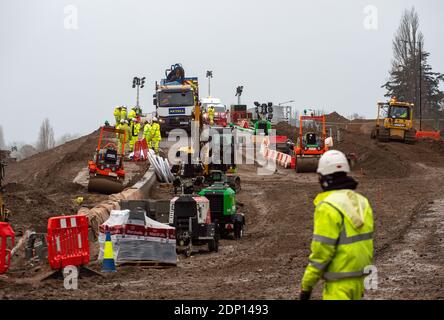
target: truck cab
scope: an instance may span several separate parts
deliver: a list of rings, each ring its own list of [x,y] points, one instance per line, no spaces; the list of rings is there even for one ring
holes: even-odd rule
[[[183,129],[191,133],[191,123],[193,119],[193,114],[195,106],[198,102],[198,82],[197,78],[185,78],[179,81],[167,82],[167,79],[162,80],[160,85],[156,85],[156,91],[153,102],[156,107],[156,116],[158,117],[162,133],[168,132],[174,129]]]
[[[206,124],[209,124],[210,120],[209,122],[208,110],[210,106],[213,106],[215,110],[214,117],[214,121],[215,125],[225,127],[228,125],[228,114],[226,105],[223,104],[220,99],[216,98],[212,98],[208,97],[208,98],[201,99],[201,104],[203,115],[203,119]]]

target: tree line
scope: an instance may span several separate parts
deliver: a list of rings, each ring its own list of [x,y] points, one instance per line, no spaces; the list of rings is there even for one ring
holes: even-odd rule
[[[434,72],[429,62],[430,53],[425,50],[425,38],[420,29],[420,18],[415,8],[411,8],[403,13],[399,27],[393,39],[393,59],[388,81],[381,86],[387,90],[385,96],[390,98],[394,96],[400,101],[415,103],[414,115],[418,118],[420,110],[422,110],[422,116],[434,118],[444,117],[444,93],[440,88],[440,84],[444,79],[444,74],[438,72]]]
[[[47,151],[57,146],[65,143],[78,137],[78,135],[66,134],[61,137],[57,140],[55,140],[54,130],[50,123],[49,119],[47,118],[43,120],[43,121],[40,127],[38,135],[37,142],[33,144],[28,144],[20,142],[13,142],[7,145],[5,142],[4,132],[2,127],[0,125],[0,150],[8,150],[12,151],[12,156],[18,160],[22,160],[38,153]]]

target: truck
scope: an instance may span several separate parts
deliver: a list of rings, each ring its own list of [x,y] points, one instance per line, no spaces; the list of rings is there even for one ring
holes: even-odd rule
[[[204,123],[209,124],[208,110],[210,106],[213,106],[215,110],[214,119],[214,123],[216,126],[220,126],[225,127],[228,125],[228,114],[226,106],[222,103],[220,99],[208,97],[209,98],[205,98],[201,99],[201,106],[203,114],[203,119]]]
[[[185,77],[185,73],[181,64],[175,64],[165,71],[165,79],[161,79],[160,84],[156,82],[155,87],[155,93],[153,96],[153,103],[156,109],[155,114],[159,121],[162,135],[174,129],[183,129],[190,133],[191,131],[191,124],[194,117],[194,112],[199,103],[199,98],[198,77]]]

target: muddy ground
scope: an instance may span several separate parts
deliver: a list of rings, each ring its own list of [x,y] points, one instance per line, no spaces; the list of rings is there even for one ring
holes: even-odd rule
[[[222,240],[218,253],[198,253],[189,258],[181,256],[177,267],[159,269],[129,266],[119,268],[117,273],[103,276],[85,277],[79,281],[79,291],[68,291],[63,288],[63,281],[54,279],[38,281],[46,267],[10,270],[8,274],[0,277],[0,299],[235,299],[295,299],[307,261],[312,232],[313,214],[312,200],[320,190],[316,174],[296,174],[293,170],[278,169],[274,175],[258,176],[255,165],[241,165],[238,170],[242,180],[242,190],[238,196],[247,220],[247,227],[243,240]],[[421,142],[413,146],[396,143],[383,144],[370,140],[367,133],[357,131],[350,132],[343,130],[343,141],[335,146],[339,149],[356,154],[359,160],[352,175],[359,181],[358,191],[368,197],[373,207],[376,225],[375,242],[375,263],[378,269],[379,289],[366,293],[366,299],[444,299],[444,183],[444,145],[440,143]],[[19,201],[13,208],[21,218],[15,225],[44,221],[61,202],[56,193],[50,204],[36,202],[36,211],[26,212]],[[9,178],[7,201],[14,205],[15,188],[27,188],[26,176],[33,176],[23,171]],[[322,297],[319,284],[314,294],[315,299]],[[98,262],[91,262],[91,268],[101,270]],[[66,186],[60,185],[59,192],[63,193]],[[61,196],[65,202],[70,198]]]

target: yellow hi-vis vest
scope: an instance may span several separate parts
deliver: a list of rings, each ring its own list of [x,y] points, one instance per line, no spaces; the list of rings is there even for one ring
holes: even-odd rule
[[[308,265],[305,271],[301,286],[303,291],[311,291],[321,277],[328,281],[349,278],[359,278],[366,275],[367,268],[373,264],[373,236],[374,226],[372,209],[367,199],[353,190],[335,190],[320,193],[314,201],[315,206],[313,239],[311,245],[311,252]]]
[[[152,141],[161,141],[161,136],[160,127],[159,123],[154,122],[151,126],[151,137]]]
[[[146,140],[149,141],[151,140],[151,125],[147,123],[144,126],[144,128],[143,135]]]
[[[132,120],[132,119],[137,117],[136,111],[133,109],[129,112],[128,117],[128,119]]]

